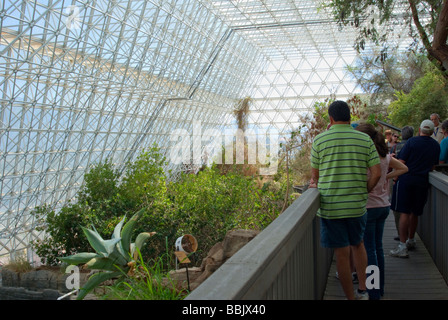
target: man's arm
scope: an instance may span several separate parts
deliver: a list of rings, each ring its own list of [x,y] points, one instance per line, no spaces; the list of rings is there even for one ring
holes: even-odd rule
[[[375,187],[379,180],[381,176],[381,165],[379,164],[377,164],[369,168],[371,173],[369,178],[367,182],[367,189],[369,193]]]
[[[309,185],[309,188],[317,188],[317,185],[319,177],[319,170],[315,168],[311,168],[311,177]]]

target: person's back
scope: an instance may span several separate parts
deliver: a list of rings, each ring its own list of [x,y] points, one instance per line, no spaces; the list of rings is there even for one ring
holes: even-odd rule
[[[389,191],[390,191],[388,179],[386,178],[387,174],[390,170],[391,155],[387,153],[386,157],[380,157],[381,173],[382,171],[381,177],[374,189],[370,193],[367,201],[366,208],[383,207],[390,205],[389,198]]]
[[[417,136],[408,140],[406,144],[401,151],[399,155],[399,160],[404,160],[406,164],[409,169],[408,173],[404,174],[403,177],[407,175],[416,177],[427,178],[429,173],[432,169],[435,163],[437,163],[440,151],[440,147],[436,140],[428,136]]]
[[[374,162],[378,163],[378,155],[369,136],[364,133],[357,131],[347,124],[335,124],[327,131],[318,135],[314,141],[312,156],[311,161],[313,166],[319,167],[319,184],[318,188],[320,192],[322,201],[318,216],[329,219],[337,218],[358,217],[363,215],[366,211],[365,207],[367,199],[366,168],[370,167]]]

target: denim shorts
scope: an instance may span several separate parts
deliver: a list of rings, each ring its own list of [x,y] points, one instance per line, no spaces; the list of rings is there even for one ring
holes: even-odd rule
[[[355,218],[331,219],[320,218],[321,224],[320,230],[321,234],[321,246],[327,248],[340,248],[350,246],[355,246],[361,243],[363,239],[367,220],[367,213],[362,216]]]

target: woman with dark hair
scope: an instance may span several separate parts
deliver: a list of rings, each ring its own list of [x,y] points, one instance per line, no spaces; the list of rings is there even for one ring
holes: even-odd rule
[[[379,300],[380,296],[384,294],[384,253],[382,241],[385,221],[389,214],[390,209],[389,194],[389,184],[388,180],[405,173],[408,171],[407,166],[390,155],[383,134],[376,130],[374,126],[369,124],[361,124],[356,127],[356,130],[363,132],[369,135],[374,143],[380,158],[381,170],[381,177],[374,189],[369,192],[366,208],[367,208],[367,223],[364,236],[364,244],[367,252],[368,264],[378,266],[380,273],[380,288],[369,289],[369,298],[372,300]],[[392,171],[389,170],[391,167]]]

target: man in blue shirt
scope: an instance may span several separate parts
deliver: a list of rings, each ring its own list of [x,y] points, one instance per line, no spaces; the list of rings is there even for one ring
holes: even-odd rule
[[[415,242],[414,237],[418,222],[418,218],[423,212],[424,207],[426,203],[429,187],[429,172],[433,170],[435,165],[439,164],[440,148],[439,143],[430,136],[434,133],[434,123],[430,120],[424,120],[421,124],[419,130],[419,135],[408,140],[399,155],[398,159],[405,163],[409,170],[406,174],[401,175],[394,186],[393,191],[391,205],[391,209],[400,213],[399,229],[400,243],[396,249],[391,251],[391,256],[406,258],[408,257],[408,249],[411,250],[415,248]]]

